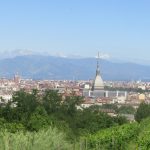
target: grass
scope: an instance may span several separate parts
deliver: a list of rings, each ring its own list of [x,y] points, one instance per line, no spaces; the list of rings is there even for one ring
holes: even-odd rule
[[[10,133],[6,131],[0,133],[0,150],[70,150],[72,149],[72,145],[64,139],[66,139],[66,138],[65,134],[59,131],[55,128],[50,128],[47,130],[42,130],[38,132],[28,132],[24,133],[22,132],[14,133]]]

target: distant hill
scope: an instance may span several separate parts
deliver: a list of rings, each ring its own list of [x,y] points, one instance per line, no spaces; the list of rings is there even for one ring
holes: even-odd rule
[[[43,79],[85,79],[85,80],[89,79],[93,79],[95,76],[96,64],[96,60],[93,58],[82,58],[78,59],[57,57],[51,56],[31,55],[28,55],[24,56],[18,56],[13,58],[9,58],[0,60],[0,76],[10,78],[14,76],[17,72],[24,78]],[[104,80],[140,80],[138,79],[150,80],[150,66],[146,66],[132,63],[115,63],[108,61],[104,60],[100,60],[100,67],[102,76]]]

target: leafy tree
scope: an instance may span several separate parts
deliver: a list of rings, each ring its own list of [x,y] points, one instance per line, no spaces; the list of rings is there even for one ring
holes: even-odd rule
[[[114,121],[113,118],[109,116],[105,113],[104,113],[97,111],[90,111],[92,110],[88,108],[86,109],[85,109],[79,112],[78,113],[77,115],[71,123],[70,121],[70,125],[73,130],[74,133],[78,135],[86,134],[91,133],[95,133],[97,131],[111,126],[114,125]]]
[[[117,115],[119,116],[114,117],[114,122],[119,125],[124,125],[122,124],[128,123],[128,121],[126,117],[122,116]]]
[[[13,122],[16,116],[14,115],[14,111],[11,106],[11,102],[8,102],[5,107],[2,107],[1,110],[1,117],[8,121],[9,122]]]
[[[78,96],[70,96],[66,97],[62,104],[62,108],[61,106],[62,112],[64,112],[66,116],[66,113],[68,115],[72,117],[72,116],[76,114],[78,110],[77,111],[77,106],[78,106],[82,103],[83,99],[82,97]]]
[[[45,109],[48,113],[49,114],[57,112],[60,108],[62,102],[62,98],[61,97],[58,93],[58,91],[50,90],[46,90],[42,98],[43,105],[45,108]]]
[[[4,124],[6,126],[0,126],[3,128],[10,128],[12,133],[21,130],[25,128],[30,131],[38,131],[43,128],[47,128],[49,126],[56,127],[66,133],[70,139],[72,139],[81,135],[90,133],[94,133],[99,130],[113,126],[117,124],[121,124],[125,123],[124,118],[115,117],[115,118],[110,116],[105,113],[100,112],[99,108],[106,109],[112,109],[117,110],[117,105],[105,105],[98,107],[94,106],[81,110],[77,107],[82,103],[83,99],[82,97],[73,95],[67,96],[64,100],[58,91],[52,90],[46,90],[41,93],[36,90],[31,91],[33,92],[28,93],[22,90],[14,93],[12,102],[10,102],[5,106],[0,106],[0,118],[4,118],[4,120],[2,119],[0,124]]]
[[[118,113],[121,114],[134,114],[136,110],[130,105],[131,106],[122,106],[118,109]]]
[[[93,105],[88,108],[92,111],[100,111],[102,109],[111,109],[115,111],[116,112],[118,112],[118,106],[114,104],[104,104],[100,106],[98,105]]]
[[[30,119],[28,123],[28,129],[32,131],[37,131],[41,129],[41,128],[45,128],[46,127],[50,124],[50,120],[47,114],[47,112],[46,112],[44,107],[40,106],[38,107],[37,107],[33,114],[30,116]]]
[[[14,105],[13,108],[14,112],[15,120],[22,121],[25,123],[26,123],[26,120],[27,122],[30,116],[35,110],[36,108],[39,104],[39,99],[38,92],[37,90],[33,90],[32,93],[28,93],[22,90],[17,92],[13,95],[13,97],[12,104]]]
[[[114,104],[106,104],[102,105],[102,108],[105,109],[111,109],[116,111],[117,113],[118,111],[118,106]]]
[[[150,105],[146,104],[147,103],[142,102],[137,110],[136,115],[135,113],[135,117],[136,121],[140,122],[141,120],[150,116]]]

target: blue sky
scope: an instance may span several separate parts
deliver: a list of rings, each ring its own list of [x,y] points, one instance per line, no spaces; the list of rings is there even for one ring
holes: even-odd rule
[[[150,0],[12,0],[0,1],[0,51],[5,51],[17,49],[29,49],[38,52],[58,53],[68,55],[94,56],[96,55],[97,51],[110,55],[110,57],[118,59],[132,60],[138,62],[145,61],[149,61],[150,55]]]

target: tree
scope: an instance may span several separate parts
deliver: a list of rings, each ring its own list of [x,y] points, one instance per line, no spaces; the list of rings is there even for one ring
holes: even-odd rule
[[[121,114],[134,114],[136,110],[131,106],[122,106],[118,109],[118,113]]]
[[[114,104],[106,104],[102,105],[102,108],[105,109],[111,109],[115,111],[116,112],[118,112],[118,106]]]
[[[13,96],[12,105],[14,105],[13,107],[15,119],[17,121],[23,121],[24,123],[28,120],[30,116],[35,110],[39,104],[39,100],[38,91],[36,90],[34,90],[30,93],[28,93],[23,90],[16,92]]]
[[[78,111],[77,115],[76,116],[72,122],[70,122],[70,126],[75,134],[78,136],[79,135],[91,133],[95,133],[97,131],[111,126],[115,124],[114,119],[105,113],[95,110],[94,111],[88,108],[84,109],[82,111]]]
[[[62,102],[62,98],[61,97],[58,93],[58,91],[50,90],[46,90],[42,98],[43,105],[45,108],[45,109],[48,113],[49,114],[56,112],[59,110]]]
[[[47,127],[50,123],[50,120],[47,114],[47,112],[46,112],[44,107],[42,106],[38,106],[40,107],[37,107],[33,114],[32,114],[28,123],[28,129],[31,131],[38,131],[42,128],[43,128]]]
[[[82,97],[78,96],[70,96],[66,97],[62,104],[61,109],[63,110],[61,111],[65,113],[66,116],[66,114],[72,117],[74,117],[72,116],[76,114],[78,110],[77,111],[77,106],[78,106],[82,103],[83,99]]]
[[[149,117],[150,115],[150,105],[147,104],[143,102],[144,103],[141,103],[138,109],[137,110],[137,111],[135,115],[135,120],[139,122],[143,119]]]
[[[118,116],[114,117],[114,122],[116,122],[116,124],[121,125],[126,124],[124,123],[128,123],[128,121],[126,117],[122,116]]]

